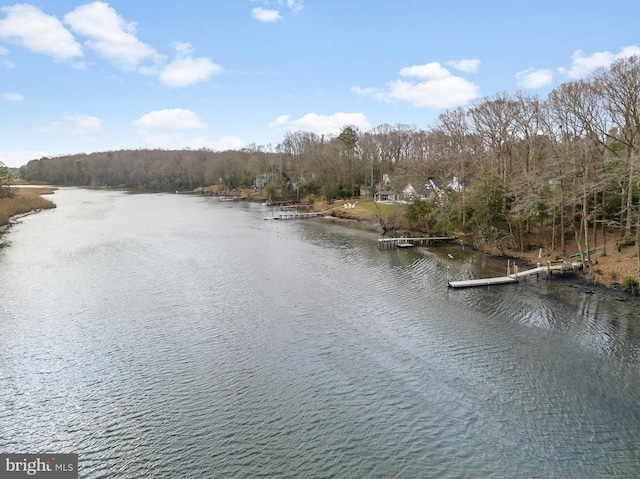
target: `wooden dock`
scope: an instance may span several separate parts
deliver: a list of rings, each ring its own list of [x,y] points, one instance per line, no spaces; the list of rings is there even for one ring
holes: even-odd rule
[[[468,280],[448,281],[448,286],[452,288],[464,288],[516,283],[521,279],[536,274],[545,273],[547,277],[551,276],[553,272],[559,272],[561,273],[582,268],[582,262],[573,263],[562,261],[549,261],[546,266],[541,266],[520,272],[515,264],[514,266],[515,272],[510,275],[508,266],[507,276],[488,278],[472,279]]]
[[[448,286],[452,288],[462,288],[473,287],[486,286],[500,284],[516,283],[519,281],[517,279],[511,276],[506,276],[504,277],[499,277],[476,279],[469,280],[449,281]]]
[[[391,238],[378,238],[378,249],[385,249],[406,248],[418,245],[424,246],[441,243],[450,243],[456,239],[453,237],[395,237]]]
[[[303,219],[308,218],[319,217],[323,216],[323,212],[309,212],[287,211],[281,211],[268,217],[264,217],[265,220],[284,220]]]

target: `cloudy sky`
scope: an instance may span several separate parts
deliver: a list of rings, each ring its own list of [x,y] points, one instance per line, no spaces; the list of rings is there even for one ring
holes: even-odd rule
[[[337,134],[344,125],[354,125],[365,131],[381,124],[411,124],[426,129],[444,110],[465,105],[500,92],[514,93],[521,90],[544,96],[560,83],[584,76],[622,56],[640,53],[640,1],[542,0],[535,2],[456,0],[346,0],[119,0],[90,2],[57,0],[17,3],[0,1],[0,161],[12,167],[43,156],[133,148],[184,148],[237,149],[251,144],[276,146],[287,131],[305,130],[328,135]]]

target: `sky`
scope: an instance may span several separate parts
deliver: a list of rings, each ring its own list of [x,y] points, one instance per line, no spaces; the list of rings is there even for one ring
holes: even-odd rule
[[[124,149],[238,149],[255,145],[273,150],[288,132],[310,131],[320,135],[337,135],[347,124],[365,132],[383,124],[403,124],[426,130],[448,109],[468,106],[500,93],[525,92],[543,97],[562,83],[587,76],[623,56],[640,54],[640,1],[542,0],[535,2],[460,0],[119,0],[103,1],[37,0],[18,3],[0,0],[0,162],[15,168],[40,157]]]

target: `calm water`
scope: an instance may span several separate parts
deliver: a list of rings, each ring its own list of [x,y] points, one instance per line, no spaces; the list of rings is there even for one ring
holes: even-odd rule
[[[333,225],[324,220],[266,221],[267,207],[171,194],[141,195],[68,189],[55,193],[58,209],[27,217],[8,234],[11,246],[0,251],[0,452],[77,452],[81,478],[240,478],[256,477],[389,478],[631,478],[640,476],[640,306],[561,280],[467,290],[447,290],[447,276],[459,278],[503,272],[503,266],[456,248],[378,251],[375,234]]]

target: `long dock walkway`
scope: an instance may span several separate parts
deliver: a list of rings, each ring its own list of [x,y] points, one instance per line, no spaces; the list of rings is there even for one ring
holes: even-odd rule
[[[503,284],[517,283],[522,278],[536,274],[546,273],[547,277],[551,276],[552,272],[559,272],[572,271],[582,267],[582,262],[572,263],[563,261],[561,262],[548,262],[546,266],[539,266],[535,268],[519,272],[515,266],[516,271],[515,273],[500,277],[485,278],[453,281],[448,281],[448,286],[452,288],[463,288],[485,286]]]
[[[308,212],[286,211],[283,211],[276,213],[272,216],[268,217],[264,217],[265,220],[283,220],[302,219],[307,218],[318,217],[323,216],[324,212]]]
[[[403,248],[419,245],[428,245],[440,243],[448,243],[454,241],[456,237],[395,237],[391,238],[378,238],[378,249],[394,249],[398,247]]]

